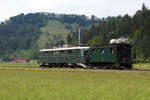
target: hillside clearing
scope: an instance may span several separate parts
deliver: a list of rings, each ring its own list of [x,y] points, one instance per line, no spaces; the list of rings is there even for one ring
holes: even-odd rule
[[[52,36],[56,36],[57,38],[57,40],[61,40],[61,39],[65,40],[66,43],[66,41],[67,35],[70,34],[70,30],[69,30],[65,28],[65,24],[61,23],[60,21],[54,20],[49,20],[46,26],[42,28],[41,27],[42,34],[40,36],[39,41],[38,39],[37,43],[40,49],[45,47],[46,44],[50,42],[50,37]],[[59,38],[60,37],[62,38]]]

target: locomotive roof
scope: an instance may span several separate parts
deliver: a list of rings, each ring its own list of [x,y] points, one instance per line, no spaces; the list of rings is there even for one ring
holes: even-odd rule
[[[110,48],[117,47],[121,45],[130,45],[128,44],[108,44],[106,45],[101,45],[93,47],[91,48]]]
[[[49,51],[56,51],[65,50],[69,50],[82,49],[89,49],[91,47],[69,47],[67,48],[61,48],[49,49],[44,49],[40,50],[40,52]]]

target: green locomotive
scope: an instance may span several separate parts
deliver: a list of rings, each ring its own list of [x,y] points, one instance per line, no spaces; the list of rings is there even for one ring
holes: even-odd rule
[[[121,69],[126,68],[130,69],[132,68],[132,64],[133,62],[131,56],[131,46],[128,44],[112,44],[108,45],[103,45],[95,47],[73,47],[65,48],[47,49],[43,49],[39,51],[41,52],[40,59],[40,66],[44,67],[48,66],[49,67],[64,67],[69,66],[74,67],[79,66],[85,68],[90,68],[94,67],[101,68],[117,68]]]

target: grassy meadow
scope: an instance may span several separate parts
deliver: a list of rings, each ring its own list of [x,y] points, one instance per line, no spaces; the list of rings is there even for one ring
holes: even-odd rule
[[[18,63],[8,62],[4,62],[0,61],[0,66],[10,66],[23,67],[39,67],[39,65],[36,60],[30,60],[29,62],[25,63]]]
[[[138,63],[137,64],[133,64],[133,69],[146,70],[150,70],[150,63],[141,63],[143,64]]]
[[[150,90],[150,73],[148,72],[120,72],[102,71],[94,70],[76,69],[34,69],[12,68],[14,69],[6,68],[0,68],[0,100],[150,100],[150,94],[149,96]]]

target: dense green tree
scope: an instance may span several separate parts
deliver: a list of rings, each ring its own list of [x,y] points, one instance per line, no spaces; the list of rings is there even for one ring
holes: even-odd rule
[[[150,10],[143,3],[142,8],[142,9],[137,11],[133,17],[132,15],[132,17],[127,14],[123,16],[111,17],[110,16],[106,18],[98,19],[93,15],[89,19],[87,16],[83,15],[73,15],[75,14],[69,15],[65,14],[43,13],[39,13],[21,14],[10,18],[10,19],[0,23],[0,52],[0,56],[5,58],[5,54],[6,55],[8,56],[18,52],[18,55],[26,55],[24,54],[20,54],[23,53],[18,51],[26,51],[30,52],[30,50],[32,51],[30,57],[33,58],[37,59],[38,57],[37,58],[38,53],[37,52],[39,48],[36,44],[36,42],[41,34],[40,28],[45,26],[47,24],[48,20],[56,20],[60,21],[66,25],[65,29],[66,28],[68,29],[72,32],[67,37],[67,43],[77,45],[78,43],[78,31],[72,31],[74,30],[72,26],[72,24],[76,23],[80,25],[77,27],[82,27],[81,30],[81,39],[83,42],[92,46],[103,44],[108,44],[111,39],[122,37],[122,36],[129,37],[134,41],[133,50],[134,51],[139,51],[138,48],[142,48],[142,55],[146,58],[148,58],[150,49],[148,44],[150,39],[150,27],[149,29],[150,23]],[[65,44],[64,40],[63,39],[62,41],[60,36],[54,36],[55,38],[56,39],[47,44],[47,49],[51,46],[56,46]],[[84,27],[87,26],[91,26],[91,28],[87,31]]]
[[[78,36],[76,32],[73,32],[72,24],[74,23],[79,24],[79,28],[81,26],[83,26],[81,27],[90,25],[93,23],[87,16],[83,15],[76,15],[74,14],[70,15],[64,14],[46,13],[30,13],[25,15],[25,14],[22,13],[18,15],[10,18],[10,19],[0,23],[0,56],[8,55],[9,56],[14,54],[15,53],[21,57],[29,57],[24,55],[28,54],[26,52],[30,52],[29,53],[31,58],[37,58],[38,53],[35,51],[38,51],[38,46],[36,46],[36,42],[39,38],[42,32],[41,32],[40,28],[45,26],[47,24],[48,20],[56,20],[60,21],[66,25],[65,29],[66,28],[69,29],[72,33],[69,38],[73,38],[68,40],[69,44],[76,43],[77,39],[77,35]],[[46,48],[48,48],[52,46],[64,45],[65,43],[63,39],[62,41],[60,36],[54,36],[55,38],[55,40],[51,40],[50,43],[47,43]],[[81,36],[88,30],[86,29],[82,29],[81,32]],[[98,23],[99,20],[95,19],[94,23]],[[22,54],[22,52],[24,52],[26,53]]]
[[[93,39],[88,41],[88,43],[90,46],[94,46],[98,45],[103,44],[103,40],[104,42],[103,38],[104,40],[103,36],[94,36],[94,38]]]
[[[67,42],[69,45],[72,44],[72,38],[70,34],[68,34],[67,37]]]
[[[103,43],[108,44],[111,39],[119,38],[123,36],[132,39],[133,43],[133,51],[136,52],[137,55],[142,55],[142,57],[146,58],[150,58],[150,48],[148,43],[150,42],[150,27],[149,29],[150,23],[150,11],[143,3],[142,8],[142,9],[137,11],[136,14],[132,17],[127,14],[123,16],[112,17],[102,18],[98,26],[92,26],[86,34],[85,33],[84,39],[85,43],[86,43],[92,46],[92,45],[103,44]],[[95,16],[92,16],[92,20],[94,17]],[[139,50],[140,49],[142,50]]]
[[[145,3],[143,3],[142,8],[143,12],[144,10],[148,10],[146,6],[145,7]]]

